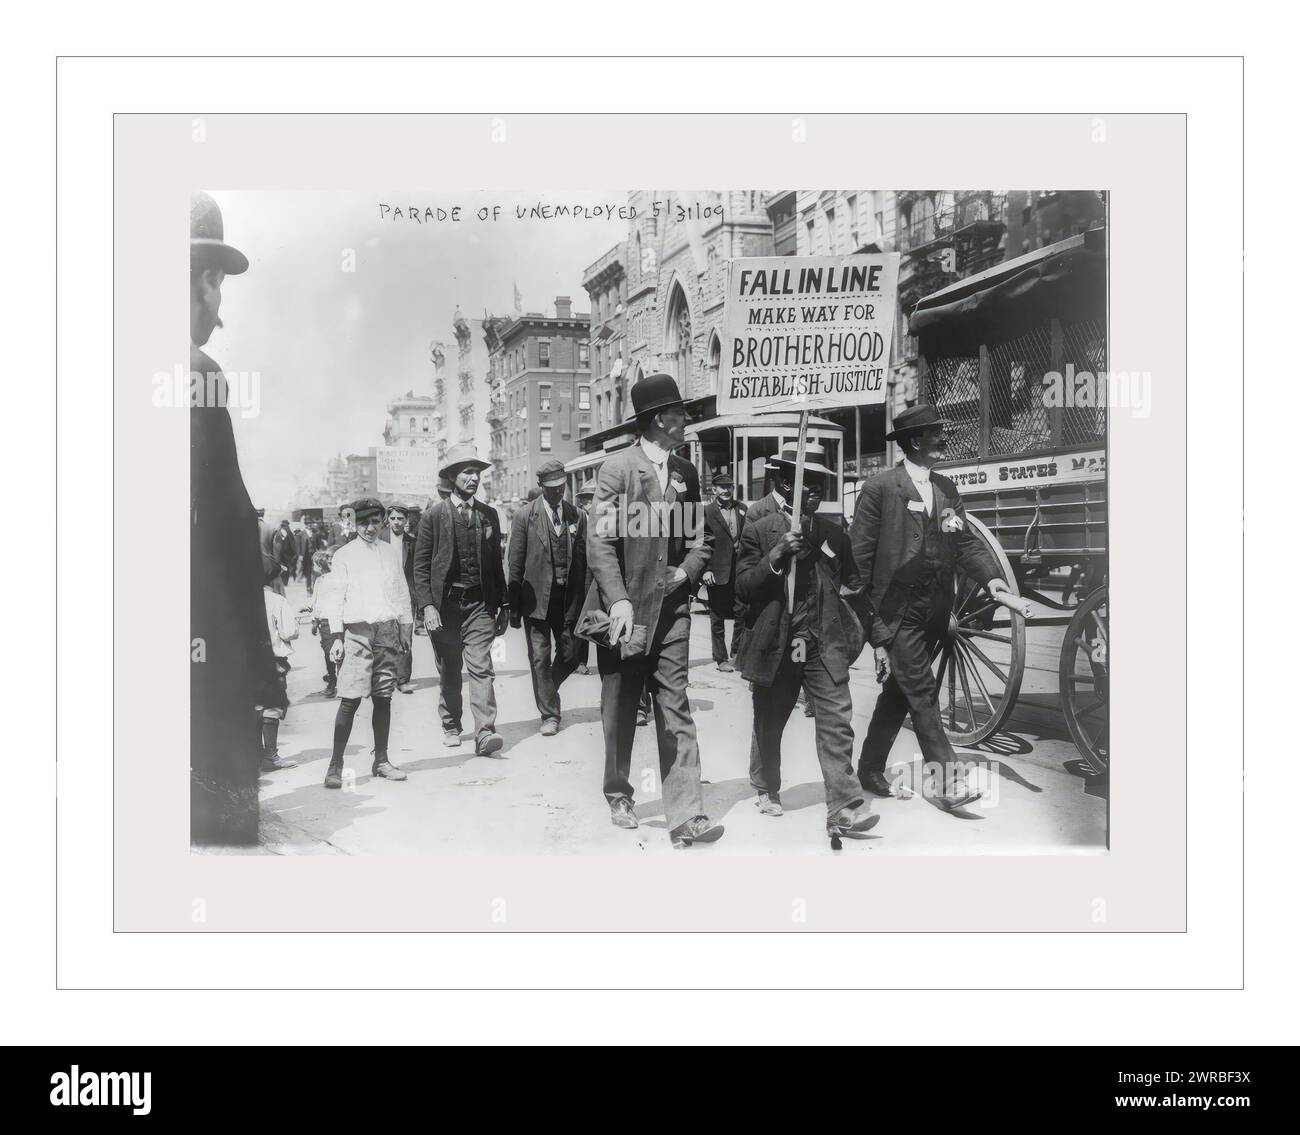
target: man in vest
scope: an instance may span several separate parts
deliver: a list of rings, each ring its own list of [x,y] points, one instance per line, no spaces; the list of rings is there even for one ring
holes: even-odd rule
[[[894,795],[885,773],[886,762],[902,723],[909,713],[929,773],[943,778],[941,786],[925,780],[925,794],[950,812],[973,802],[982,795],[962,776],[940,718],[939,689],[930,661],[946,635],[954,591],[955,564],[994,594],[1008,589],[992,556],[970,529],[958,490],[952,481],[931,470],[946,452],[945,423],[930,405],[915,405],[896,416],[887,440],[897,439],[904,455],[899,465],[869,480],[860,493],[849,535],[863,591],[871,609],[866,634],[874,649],[878,680],[883,683],[860,755],[858,773],[862,787],[879,796]]]
[[[468,671],[477,756],[490,756],[502,750],[503,738],[494,730],[497,712],[491,651],[494,637],[504,633],[508,618],[499,521],[496,511],[475,498],[482,472],[491,464],[480,459],[473,444],[451,446],[441,473],[454,488],[450,496],[429,508],[421,519],[416,539],[414,577],[417,601],[434,648],[441,683],[439,706],[445,746],[458,747],[463,724],[462,668]]]
[[[559,730],[561,715],[559,688],[577,666],[573,630],[584,599],[586,516],[564,498],[565,474],[563,463],[552,458],[544,462],[537,473],[541,494],[514,515],[509,544],[509,579],[507,592],[512,625],[524,625],[536,704],[541,718],[541,735],[554,736]]]
[[[414,623],[416,617],[413,576],[415,537],[408,529],[409,511],[407,506],[400,504],[390,504],[387,511],[387,526],[380,537],[391,547],[407,585],[409,605],[412,613],[412,623],[401,625],[402,643],[402,657],[398,672],[397,690],[404,694],[413,694],[414,688],[411,684]]]

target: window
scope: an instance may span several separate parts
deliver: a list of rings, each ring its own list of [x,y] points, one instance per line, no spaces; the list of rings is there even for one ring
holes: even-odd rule
[[[538,387],[539,403],[538,407],[540,412],[550,412],[551,408],[551,395],[552,387],[550,383],[541,383]]]
[[[426,417],[422,418],[422,432],[429,432],[429,419],[426,415]]]
[[[409,421],[409,428],[410,432],[416,432],[416,419],[412,416]]]
[[[814,241],[815,226],[814,219],[810,217],[806,223],[807,245],[808,249],[807,254],[813,254],[815,246]]]
[[[539,429],[539,450],[542,452],[550,452],[552,448],[552,429],[548,426],[544,426]]]
[[[591,410],[591,388],[587,385],[580,385],[578,393],[578,410]]]
[[[579,354],[579,367],[587,367],[589,364],[590,356],[589,345],[586,343],[580,343],[578,348]]]
[[[538,345],[538,351],[539,367],[550,367],[550,343],[547,341],[540,341]]]
[[[827,228],[827,246],[831,255],[835,254],[836,250],[835,213],[833,208],[829,208],[825,210],[825,216]]]
[[[860,246],[859,233],[858,206],[856,194],[847,198],[848,215],[850,230],[850,242],[852,249],[856,250]]]

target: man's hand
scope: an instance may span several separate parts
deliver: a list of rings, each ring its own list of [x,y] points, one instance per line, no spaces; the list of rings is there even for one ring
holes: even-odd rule
[[[341,662],[344,656],[344,648],[342,638],[334,640],[330,648],[329,656],[331,661],[337,663]]]
[[[769,562],[774,569],[781,570],[790,558],[804,553],[808,548],[807,540],[801,532],[791,531],[782,535],[780,539],[775,543],[768,554]]]
[[[609,612],[611,622],[609,634],[609,639],[612,646],[624,641],[630,641],[633,631],[633,622],[634,616],[633,607],[630,601],[625,599],[614,603]]]
[[[518,611],[511,608],[509,618],[509,625],[513,628],[518,629],[522,627],[522,617]]]
[[[996,578],[989,581],[987,588],[991,596],[1003,605],[1027,618],[1031,618],[1033,611],[1032,605],[1027,599],[1014,595],[1007,584],[1000,578]]]
[[[498,610],[495,622],[495,636],[499,637],[504,635],[509,624],[510,620],[510,612],[508,608],[503,607]]]
[[[875,647],[874,655],[877,683],[882,684],[890,677],[891,671],[888,649],[884,647]]]
[[[441,617],[436,607],[432,605],[427,605],[424,610],[424,623],[427,633],[432,634],[441,629],[442,625]]]
[[[713,586],[715,582],[714,572],[710,571],[705,571],[702,577],[702,581],[705,586]]]

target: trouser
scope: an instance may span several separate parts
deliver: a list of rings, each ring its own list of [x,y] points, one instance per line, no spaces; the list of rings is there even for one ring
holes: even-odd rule
[[[399,624],[399,633],[401,653],[397,666],[397,683],[400,687],[410,682],[412,676],[413,650],[412,646],[414,629],[414,623],[410,625]]]
[[[527,647],[536,704],[542,720],[560,720],[561,714],[559,688],[577,666],[573,633],[566,631],[564,617],[565,613],[564,588],[552,586],[546,617],[542,619],[526,617],[524,621]]]
[[[704,813],[698,744],[686,689],[690,632],[689,591],[684,586],[664,598],[658,623],[643,655],[622,661],[614,651],[598,647],[597,653],[602,682],[601,712],[605,744],[604,793],[609,802],[621,797],[631,799],[634,793],[630,778],[637,712],[645,689],[652,693],[664,809],[670,831]]]
[[[939,705],[939,689],[932,670],[931,657],[946,635],[950,603],[945,598],[941,582],[923,591],[916,589],[893,640],[888,647],[891,672],[878,697],[859,759],[859,771],[882,773],[901,726],[909,712],[925,763],[940,765],[946,772],[955,761],[953,749],[942,727]]]
[[[440,678],[439,712],[444,731],[458,733],[462,731],[463,700],[463,670],[468,670],[470,702],[477,740],[494,732],[497,711],[494,687],[494,672],[491,649],[495,634],[495,620],[482,601],[461,602],[453,591],[441,608],[442,626],[432,637],[435,660]]]
[[[328,622],[321,622],[318,632],[326,670],[325,679],[328,687],[332,687],[337,683],[337,669],[336,664],[330,656],[331,638],[328,628]]]
[[[741,618],[735,618],[730,649],[726,645],[726,620],[734,617],[734,585],[716,583],[708,586],[709,615],[712,645],[712,658],[715,663],[721,663],[737,657],[744,635],[744,626]]]
[[[753,685],[754,739],[750,763],[750,782],[756,791],[779,798],[781,783],[781,745],[783,730],[803,688],[815,708],[816,751],[825,788],[828,816],[834,816],[843,809],[860,806],[864,799],[861,787],[853,771],[853,748],[852,701],[848,681],[837,682],[825,665],[815,639],[805,644],[804,661],[795,661],[794,651],[787,646],[771,686]]]

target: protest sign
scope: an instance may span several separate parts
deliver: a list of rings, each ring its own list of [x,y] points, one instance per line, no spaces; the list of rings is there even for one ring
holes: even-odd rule
[[[897,299],[898,253],[837,256],[737,258],[729,262],[726,292],[717,403],[719,413],[784,411],[880,404],[885,400]]]
[[[388,446],[378,448],[376,456],[377,491],[382,494],[419,500],[433,496],[436,490],[438,466],[437,452],[433,447],[419,446]]]

